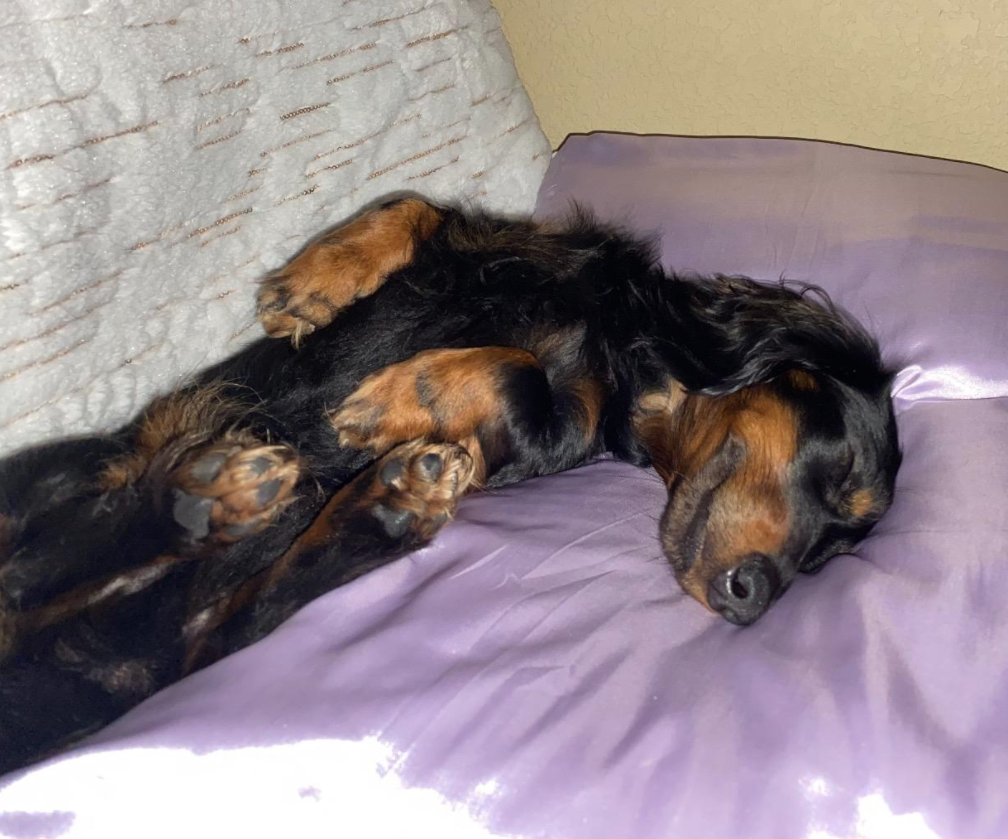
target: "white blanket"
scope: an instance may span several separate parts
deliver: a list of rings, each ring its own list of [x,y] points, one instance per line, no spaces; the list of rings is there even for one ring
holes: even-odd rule
[[[504,211],[530,211],[550,152],[517,74],[496,13],[487,0],[242,0],[8,0],[0,5],[4,48],[0,56],[0,453],[50,437],[112,428],[131,416],[153,395],[262,334],[252,318],[256,281],[293,255],[307,240],[376,197],[405,188],[433,197],[481,202]]]

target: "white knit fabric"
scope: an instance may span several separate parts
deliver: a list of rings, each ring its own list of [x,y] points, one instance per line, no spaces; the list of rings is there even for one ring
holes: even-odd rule
[[[376,197],[406,189],[437,198],[478,202],[502,211],[530,211],[550,152],[517,74],[495,10],[484,0],[8,0],[0,5],[4,48],[0,56],[0,452],[50,437],[106,429],[127,419],[155,394],[262,334],[252,318],[257,280],[292,256],[309,239]]]

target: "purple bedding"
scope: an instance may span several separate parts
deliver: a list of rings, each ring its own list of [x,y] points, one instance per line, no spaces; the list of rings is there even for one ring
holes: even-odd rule
[[[550,839],[760,839],[876,837],[903,839],[1004,839],[1008,834],[1008,354],[1008,175],[974,166],[809,142],[597,135],[571,138],[554,159],[541,193],[542,212],[557,212],[572,197],[664,236],[664,258],[678,268],[814,280],[874,328],[901,369],[896,396],[905,455],[895,507],[853,557],[838,558],[815,578],[802,579],[760,623],[743,631],[709,615],[678,591],[660,556],[654,533],[665,492],[653,474],[608,461],[468,500],[435,545],[317,600],[264,641],[163,692],[74,752],[0,782],[0,835],[14,837],[340,836],[543,837]]]

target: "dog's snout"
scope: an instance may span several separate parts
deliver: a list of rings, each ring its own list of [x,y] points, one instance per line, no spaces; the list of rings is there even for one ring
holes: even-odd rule
[[[731,623],[744,626],[752,623],[768,609],[780,587],[780,577],[772,560],[763,554],[755,554],[748,557],[736,567],[721,573],[711,581],[708,587],[707,598],[709,605]]]

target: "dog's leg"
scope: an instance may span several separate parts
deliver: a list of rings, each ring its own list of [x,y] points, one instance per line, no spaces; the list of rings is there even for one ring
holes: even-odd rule
[[[599,449],[599,421],[607,390],[576,363],[564,360],[581,335],[561,335],[536,343],[545,364],[529,351],[508,347],[430,350],[371,374],[330,416],[343,446],[370,451],[378,460],[332,498],[314,523],[274,565],[227,600],[197,613],[190,622],[191,666],[198,666],[262,637],[311,599],[428,541],[449,518],[462,494],[485,483],[497,485],[574,466]]]
[[[259,295],[258,316],[267,334],[273,337],[291,337],[295,344],[304,336],[331,323],[337,313],[358,299],[373,294],[390,274],[410,263],[419,244],[433,234],[441,222],[442,211],[419,199],[407,198],[394,201],[364,213],[351,222],[336,229],[312,244],[276,275],[266,280]]]
[[[0,775],[41,759],[97,730],[125,712],[137,701],[110,692],[101,685],[89,680],[50,661],[23,660],[4,667],[0,674]]]
[[[182,653],[179,631],[184,615],[189,568],[175,564],[169,568],[165,578],[127,600],[75,616],[59,626],[27,639],[24,648],[11,660],[0,664],[0,774],[66,747],[108,723],[156,691],[179,678]]]
[[[0,499],[6,499],[6,546],[0,560],[0,602],[14,608],[32,608],[75,586],[145,562],[155,556],[144,550],[137,556],[125,549],[134,524],[152,524],[150,503],[160,475],[169,473],[174,462],[188,449],[219,434],[244,413],[244,408],[223,397],[219,387],[189,388],[155,401],[140,419],[115,437],[57,443],[18,454],[0,466]],[[158,528],[149,527],[146,536],[162,535]],[[159,457],[160,470],[150,468]]]
[[[16,641],[106,601],[132,595],[162,578],[176,562],[196,558],[265,529],[291,501],[303,468],[297,454],[287,446],[266,444],[249,430],[228,430],[243,412],[212,388],[188,390],[155,404],[122,440],[100,439],[51,446],[16,457],[5,463],[0,483],[0,501],[6,498],[0,529],[0,661],[14,649]]]
[[[491,479],[497,484],[564,469],[581,461],[598,447],[599,419],[605,396],[604,386],[575,368],[544,366],[532,352],[508,347],[483,347],[479,348],[429,350],[372,374],[329,416],[343,446],[366,449],[377,455],[404,441],[417,438],[457,443],[465,446],[476,463],[477,483]]]
[[[140,486],[127,493],[106,493],[76,506],[44,527],[34,521],[0,569],[0,591],[8,611],[36,613],[35,623],[52,624],[78,611],[139,590],[161,576],[173,562],[202,557],[218,546],[227,545],[264,530],[293,499],[301,467],[297,456],[288,446],[263,444],[248,432],[236,432],[211,442],[181,449],[171,445],[156,458]]]
[[[0,661],[12,651],[15,640],[27,632],[23,616],[78,585],[131,565],[131,557],[123,553],[120,543],[141,511],[141,495],[132,488],[110,491],[101,489],[96,479],[110,456],[117,456],[122,447],[113,439],[98,438],[55,443],[17,454],[0,465],[0,504],[4,509],[0,556]]]
[[[459,500],[469,489],[475,474],[475,464],[464,448],[456,445],[413,441],[394,448],[333,496],[311,525],[278,560],[226,599],[191,616],[185,632],[189,650],[187,669],[194,669],[263,637],[302,606],[326,592],[429,542],[440,528],[453,516]]]
[[[250,556],[263,539],[234,544],[265,530],[292,501],[300,473],[300,459],[286,446],[264,444],[249,432],[237,430],[203,443],[177,439],[156,455],[136,485],[99,496],[93,504],[75,507],[80,519],[61,519],[20,546],[3,567],[4,603],[0,604],[0,766],[10,759],[9,768],[65,746],[105,724],[182,674],[182,630],[193,594],[192,587],[204,564],[215,567],[238,549]],[[128,507],[108,507],[108,499],[133,499]],[[284,529],[293,538],[286,520],[277,533],[283,545]],[[87,579],[68,588],[83,573]]]

